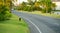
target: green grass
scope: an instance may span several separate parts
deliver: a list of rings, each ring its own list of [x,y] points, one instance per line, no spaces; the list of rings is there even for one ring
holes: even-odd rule
[[[47,13],[42,13],[39,11],[34,11],[36,12],[31,12],[29,13],[35,14],[39,14],[40,15],[52,17],[56,18],[60,18],[60,15],[55,14],[51,13],[53,14]]]
[[[21,11],[19,12],[24,12],[28,13],[35,14],[46,16],[56,18],[60,18],[60,15],[55,14],[51,13],[53,14],[47,13],[42,13],[39,11],[29,12],[25,11]]]
[[[0,33],[29,33],[28,25],[27,25],[23,19],[20,21],[19,22],[19,17],[15,15],[12,15],[12,18],[9,20],[4,21],[0,21]]]

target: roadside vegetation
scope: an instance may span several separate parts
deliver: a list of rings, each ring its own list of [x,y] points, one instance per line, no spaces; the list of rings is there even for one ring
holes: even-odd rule
[[[11,11],[12,7],[12,3],[13,4],[11,0],[0,0],[0,33],[30,33],[29,30],[28,26],[24,20],[22,19],[19,20],[20,17],[17,16],[12,14]]]
[[[11,20],[0,21],[0,33],[29,33],[29,29],[27,24],[26,23],[22,18],[20,22],[19,19],[19,17],[15,15],[11,15],[13,16],[9,19]]]
[[[56,18],[60,18],[60,15],[58,15],[53,13],[49,14],[51,13],[43,13],[39,11],[36,11],[32,12],[27,12],[29,13],[41,15],[51,17]]]
[[[25,11],[18,11],[21,12],[32,14],[35,14],[45,16],[54,18],[58,18],[59,20],[60,16],[60,15],[52,13],[51,14],[49,13],[43,13],[40,11],[35,11],[31,12]]]
[[[0,0],[0,21],[6,20],[10,18],[11,17],[10,8],[9,6],[11,5],[7,5],[4,1]],[[8,3],[9,3],[9,2],[8,1]]]
[[[41,11],[43,13],[51,13],[52,10],[55,10],[56,4],[54,3],[50,0],[37,0],[39,1],[35,0],[34,1],[32,0],[26,0],[29,2],[23,2],[13,8],[16,10],[29,11],[29,12],[34,11]]]
[[[37,0],[39,1],[35,0],[34,1],[32,0],[26,0],[29,2],[23,2],[18,5],[19,6],[14,6],[14,9],[17,10],[24,12],[22,11],[27,12],[29,12],[34,14],[38,14],[42,15],[47,16],[58,18],[60,18],[60,15],[55,14],[53,13],[57,11],[56,8],[57,5],[50,0]],[[60,12],[60,11],[59,10],[59,12]]]

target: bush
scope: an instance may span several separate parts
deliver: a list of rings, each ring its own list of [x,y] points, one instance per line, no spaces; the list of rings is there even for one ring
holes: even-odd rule
[[[0,21],[2,21],[10,18],[11,14],[8,7],[4,5],[0,5]]]
[[[31,11],[31,7],[27,6],[22,9],[25,11]]]
[[[52,9],[50,8],[49,7],[47,11],[45,7],[43,10],[42,8],[42,13],[51,13]]]

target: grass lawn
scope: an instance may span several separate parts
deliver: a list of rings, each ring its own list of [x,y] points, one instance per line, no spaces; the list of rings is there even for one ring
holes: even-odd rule
[[[29,13],[35,14],[39,14],[40,15],[52,17],[56,18],[60,18],[60,15],[54,14],[46,13],[42,13],[39,11],[34,11],[36,12],[31,12]]]
[[[19,12],[24,12],[28,13],[35,14],[46,16],[56,18],[60,18],[60,15],[54,14],[46,13],[42,13],[39,11],[29,12],[25,11],[21,11]]]
[[[19,17],[15,15],[12,15],[12,18],[9,20],[4,21],[0,21],[0,33],[29,33],[28,25],[26,24],[24,20],[19,21]]]

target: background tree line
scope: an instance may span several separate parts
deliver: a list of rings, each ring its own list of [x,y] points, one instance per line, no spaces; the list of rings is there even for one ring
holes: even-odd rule
[[[45,13],[49,13],[53,10],[55,10],[56,4],[54,3],[50,0],[37,0],[39,1],[35,0],[26,0],[29,2],[25,2],[19,3],[21,4],[17,6],[14,8],[18,10],[29,11],[40,11]]]

